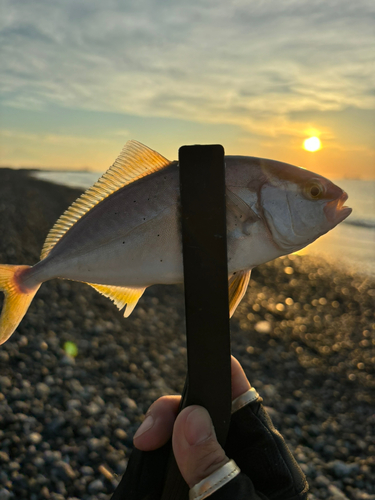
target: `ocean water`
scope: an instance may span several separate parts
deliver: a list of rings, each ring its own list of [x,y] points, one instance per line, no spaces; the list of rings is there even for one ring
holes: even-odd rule
[[[304,249],[301,253],[316,255],[322,255],[333,262],[339,263],[342,267],[353,268],[357,271],[375,276],[375,180],[360,180],[342,179],[334,182],[348,193],[349,198],[345,205],[352,207],[353,212],[346,220],[331,231]]]
[[[321,255],[335,264],[365,274],[375,276],[375,180],[360,180],[345,179],[333,181],[348,193],[349,198],[346,204],[354,209],[352,213],[343,223],[301,251],[300,254]],[[87,189],[100,177],[101,173],[87,172],[53,171],[39,171],[32,174],[37,178],[72,187]]]

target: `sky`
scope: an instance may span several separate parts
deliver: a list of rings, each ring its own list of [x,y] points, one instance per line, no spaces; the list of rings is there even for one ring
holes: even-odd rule
[[[124,0],[0,0],[0,166],[105,171],[113,162],[128,139],[137,139],[172,160],[178,158],[178,148],[185,144],[223,144],[226,153],[271,158],[302,166],[331,178],[375,178],[375,22],[375,3],[371,0],[220,0],[140,0],[132,2]],[[315,152],[304,151],[302,144],[310,135],[320,137],[322,148]]]

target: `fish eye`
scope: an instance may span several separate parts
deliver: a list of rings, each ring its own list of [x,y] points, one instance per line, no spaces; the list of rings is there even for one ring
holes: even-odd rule
[[[308,183],[305,187],[304,191],[307,198],[313,200],[320,199],[324,193],[324,188],[318,181],[315,181]]]

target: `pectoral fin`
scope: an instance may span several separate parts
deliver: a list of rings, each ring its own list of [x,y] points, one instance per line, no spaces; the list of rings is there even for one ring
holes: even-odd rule
[[[86,283],[96,289],[100,293],[112,300],[120,311],[126,304],[126,308],[124,312],[124,317],[128,317],[134,309],[145,290],[145,288],[128,288],[116,286],[102,285],[98,284]]]
[[[226,191],[226,201],[227,213],[232,215],[241,220],[241,222],[254,222],[259,220],[258,216],[245,201],[227,188]]]
[[[230,318],[233,315],[237,307],[245,294],[250,280],[251,270],[245,270],[234,273],[229,280],[228,286],[229,290],[229,298]]]

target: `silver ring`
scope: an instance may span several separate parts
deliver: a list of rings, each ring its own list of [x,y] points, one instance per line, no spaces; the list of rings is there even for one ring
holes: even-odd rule
[[[230,460],[222,466],[217,470],[191,488],[189,492],[189,500],[203,500],[212,494],[226,484],[240,473],[240,470],[236,463],[232,460]]]
[[[250,389],[246,392],[235,399],[232,403],[232,414],[248,404],[256,400],[259,396],[255,388],[251,387],[253,388]]]

